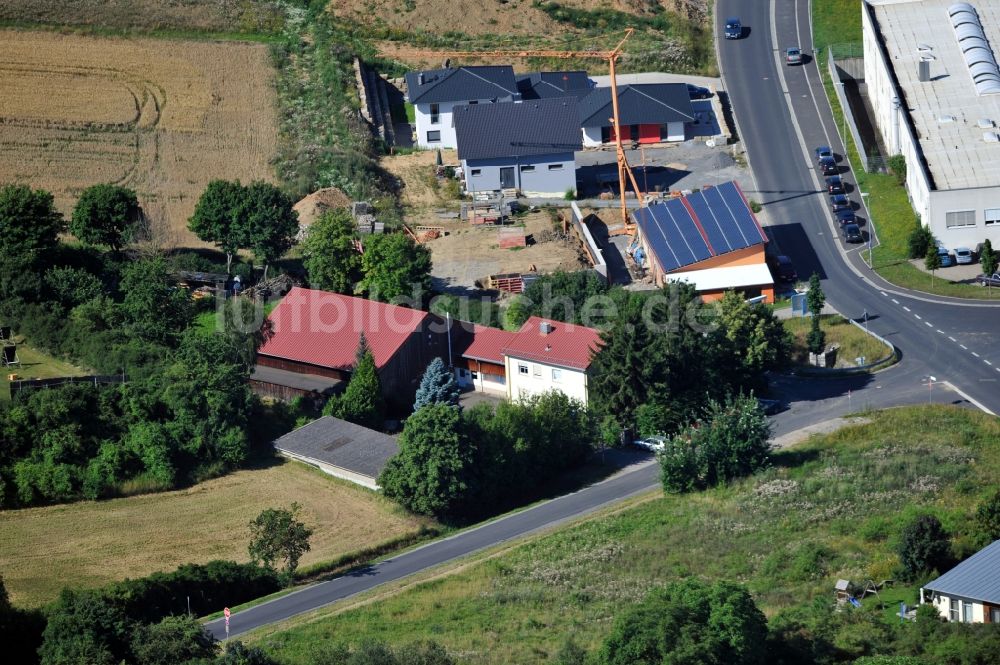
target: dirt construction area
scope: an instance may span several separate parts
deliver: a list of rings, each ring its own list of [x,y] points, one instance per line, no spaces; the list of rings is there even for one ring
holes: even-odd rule
[[[68,216],[81,190],[94,183],[116,183],[135,189],[150,222],[154,241],[166,247],[202,245],[185,227],[199,196],[211,179],[272,180],[269,161],[277,151],[277,118],[270,65],[266,45],[143,39],[117,39],[0,29],[0,143],[4,159],[0,160],[0,182],[19,182],[53,192],[58,208]]]

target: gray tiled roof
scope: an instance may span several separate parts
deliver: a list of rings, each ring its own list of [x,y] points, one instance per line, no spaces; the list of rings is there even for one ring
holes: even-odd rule
[[[619,113],[621,125],[660,124],[690,121],[694,119],[694,114],[686,84],[682,83],[666,83],[664,84],[633,84],[618,86]],[[581,127],[610,126],[609,118],[613,115],[610,87],[604,87],[595,89],[579,102],[580,123]]]
[[[394,438],[379,432],[330,416],[324,416],[276,439],[273,444],[278,450],[313,459],[373,478],[378,477],[389,458],[398,453],[398,444]]]
[[[518,93],[512,66],[473,66],[414,72],[410,72],[405,75],[408,101],[412,104],[458,102],[485,99],[497,100],[508,99]]]
[[[585,71],[557,71],[553,72],[536,72],[517,75],[517,87],[523,99],[528,100],[571,96],[579,99],[589,94],[593,88],[593,84]]]
[[[924,589],[936,592],[946,596],[956,596],[986,602],[992,604],[1000,604],[1000,540],[996,540],[949,571],[935,580],[924,585]]]
[[[582,149],[582,137],[578,118],[577,101],[571,97],[515,102],[456,106],[453,113],[459,159],[467,160],[551,154],[573,152]]]

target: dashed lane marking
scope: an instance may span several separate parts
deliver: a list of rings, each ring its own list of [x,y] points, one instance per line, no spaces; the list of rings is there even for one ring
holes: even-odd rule
[[[903,306],[903,309],[908,312],[910,312],[911,311],[909,307]]]
[[[957,340],[953,337],[949,336],[948,339],[953,342],[957,342]]]
[[[974,352],[972,352],[972,355],[978,358],[980,358],[980,355],[978,353]]]

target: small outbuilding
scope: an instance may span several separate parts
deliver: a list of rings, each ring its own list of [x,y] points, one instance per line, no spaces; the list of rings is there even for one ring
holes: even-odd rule
[[[1000,540],[996,540],[935,580],[924,585],[920,592],[920,603],[933,605],[943,619],[953,622],[1000,624]]]

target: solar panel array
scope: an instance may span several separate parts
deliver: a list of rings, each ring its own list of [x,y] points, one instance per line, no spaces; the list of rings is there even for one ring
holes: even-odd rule
[[[1000,93],[1000,70],[993,51],[987,39],[977,11],[971,4],[963,2],[952,5],[948,10],[955,33],[974,84],[979,95]]]
[[[668,272],[717,256],[766,242],[766,237],[735,183],[730,182],[692,194],[682,199],[673,199],[635,211],[635,219],[662,269]]]

